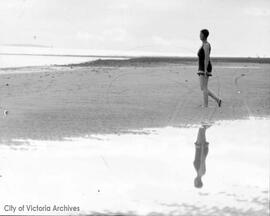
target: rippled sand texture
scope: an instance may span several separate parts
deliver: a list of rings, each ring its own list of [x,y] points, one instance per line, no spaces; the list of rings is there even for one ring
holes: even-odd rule
[[[93,133],[111,133],[129,129],[138,129],[152,127],[176,126],[197,123],[205,119],[212,121],[226,119],[242,119],[251,116],[269,116],[270,110],[270,72],[270,65],[260,64],[235,63],[231,64],[220,63],[215,66],[209,87],[224,100],[222,109],[216,109],[214,113],[202,108],[202,94],[199,88],[198,77],[196,73],[197,67],[192,65],[166,64],[159,64],[123,67],[75,67],[71,68],[61,67],[11,69],[1,71],[0,88],[0,95],[1,111],[9,110],[8,118],[3,118],[0,122],[0,136],[3,142],[9,142],[14,138],[51,139],[59,139],[72,136],[82,136]],[[210,100],[210,108],[215,110],[216,104]]]

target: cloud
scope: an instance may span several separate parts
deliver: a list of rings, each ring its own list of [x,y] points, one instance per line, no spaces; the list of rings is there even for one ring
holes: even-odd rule
[[[246,14],[254,16],[259,16],[263,17],[270,16],[270,9],[266,8],[246,8],[244,11]]]
[[[184,38],[166,38],[156,35],[154,36],[152,36],[152,42],[154,45],[163,47],[167,49],[180,50],[184,51],[186,53],[191,53],[196,52],[196,51],[200,44],[197,43],[192,40]]]
[[[170,46],[171,45],[171,41],[162,37],[158,36],[153,36],[152,39],[155,44],[163,46]]]
[[[5,6],[6,6],[5,8],[9,9],[22,10],[28,8],[32,9],[30,8],[32,8],[32,4],[25,0],[15,0],[7,2]]]
[[[103,32],[103,36],[105,39],[109,39],[110,40],[119,42],[124,41],[127,37],[127,33],[124,29],[118,28],[114,28],[116,29],[106,30]]]
[[[2,46],[13,47],[32,47],[47,48],[51,48],[52,46],[37,44],[1,44]]]
[[[77,38],[83,40],[90,40],[100,42],[111,41],[118,42],[122,42],[126,40],[128,35],[126,31],[124,29],[118,28],[113,28],[115,29],[111,29],[105,30],[99,34],[94,34],[86,32],[78,32],[77,34]]]
[[[87,32],[77,32],[77,38],[83,40],[91,40],[96,39],[94,40],[98,39],[93,35]]]

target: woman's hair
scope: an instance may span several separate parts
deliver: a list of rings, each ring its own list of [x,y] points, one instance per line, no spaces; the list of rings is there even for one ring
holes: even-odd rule
[[[206,40],[209,35],[209,31],[207,29],[203,29],[202,28],[201,32],[204,36]]]

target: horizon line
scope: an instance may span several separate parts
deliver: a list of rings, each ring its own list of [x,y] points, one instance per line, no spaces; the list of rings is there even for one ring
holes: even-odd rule
[[[189,56],[165,55],[102,55],[76,54],[49,54],[35,53],[37,54],[29,53],[7,53],[3,52],[2,54],[0,51],[0,55],[8,55],[27,56],[39,56],[50,57],[48,56],[55,57],[83,57],[87,58],[88,57],[97,58],[101,57],[99,58],[182,58],[197,59],[197,56]],[[229,58],[234,59],[238,58],[247,59],[270,59],[270,55],[269,57],[264,57],[256,56],[258,57],[244,56],[211,56],[211,58]]]

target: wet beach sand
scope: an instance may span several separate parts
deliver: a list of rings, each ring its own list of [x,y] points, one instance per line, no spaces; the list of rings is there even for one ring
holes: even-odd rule
[[[0,138],[0,214],[32,215],[160,215],[206,215],[210,216],[223,215],[269,216],[269,164],[270,64],[243,62],[215,62],[209,87],[223,99],[222,107],[218,108],[215,102],[209,99],[209,108],[202,108],[202,93],[199,88],[196,62],[123,62],[98,61],[92,64],[61,66],[33,67],[0,69],[0,101],[1,107]],[[209,143],[206,161],[206,172],[202,179],[203,188],[194,188],[194,180],[196,173],[193,163],[196,150],[195,145],[199,131],[205,129],[205,139]],[[4,210],[3,205],[12,205],[16,207],[23,205],[40,206],[38,211],[13,212],[9,209]],[[52,211],[54,205],[61,207],[74,207],[78,210]]]
[[[210,88],[223,99],[222,109],[217,108],[216,103],[209,98],[209,109],[202,108],[202,92],[200,91],[196,64],[142,63],[128,66],[124,65],[87,66],[81,67],[77,66],[65,67],[37,67],[1,70],[0,89],[0,95],[1,115],[6,109],[9,116],[3,116],[0,125],[0,135],[2,142],[9,142],[13,139],[19,139],[23,138],[53,140],[99,133],[118,133],[128,130],[155,127],[178,126],[190,124],[197,124],[203,121],[209,121],[241,119],[245,119],[250,116],[261,117],[269,116],[270,112],[270,64],[242,63],[218,63],[214,65],[213,75],[210,79]]]

